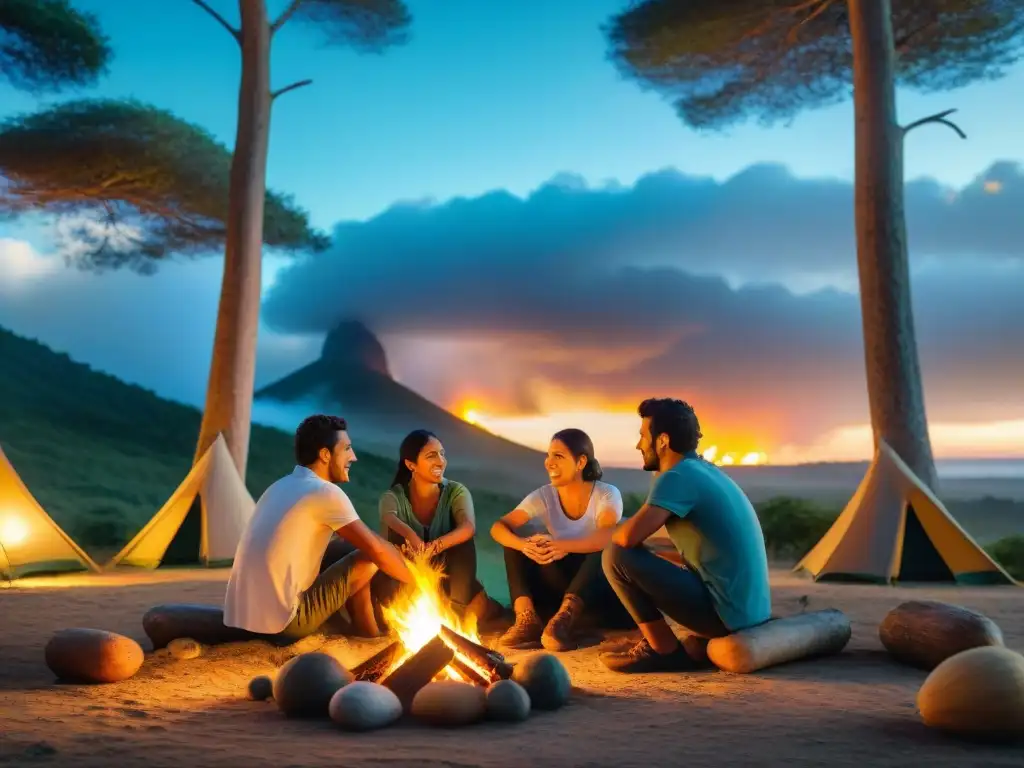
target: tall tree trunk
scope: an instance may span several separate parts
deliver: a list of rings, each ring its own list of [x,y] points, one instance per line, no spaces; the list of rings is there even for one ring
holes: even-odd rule
[[[241,23],[241,68],[236,135],[230,175],[229,205],[223,275],[205,406],[195,460],[199,459],[219,433],[223,433],[229,450],[241,476],[245,478],[250,435],[251,413],[255,379],[255,362],[261,292],[261,268],[266,169],[271,105],[269,70],[271,36],[265,0],[239,0]]]
[[[896,57],[892,27],[890,0],[848,0],[853,49],[856,159],[855,172],[855,215],[864,347],[871,420],[875,443],[884,439],[923,483],[934,489],[937,480],[927,424],[912,310],[904,205],[903,132],[897,121],[895,98]]]

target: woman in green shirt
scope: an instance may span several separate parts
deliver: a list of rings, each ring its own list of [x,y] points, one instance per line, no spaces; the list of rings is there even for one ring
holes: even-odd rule
[[[390,488],[379,499],[379,511],[382,535],[409,555],[427,554],[445,573],[444,587],[457,612],[473,612],[479,618],[487,603],[487,596],[476,577],[475,518],[472,496],[466,486],[443,477],[447,464],[443,446],[437,436],[426,430],[415,430],[405,437],[400,446],[398,465]],[[386,604],[400,585],[381,571],[377,573],[374,592],[377,602]]]

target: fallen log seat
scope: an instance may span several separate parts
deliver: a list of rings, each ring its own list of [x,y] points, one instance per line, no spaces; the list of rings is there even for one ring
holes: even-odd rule
[[[986,616],[964,607],[932,600],[916,600],[902,603],[887,614],[879,626],[879,638],[883,645],[895,660],[920,669],[931,670],[950,657],[967,650],[978,647],[1004,645],[1002,633],[998,625]]]
[[[707,655],[710,661],[722,670],[744,674],[796,660],[839,653],[849,642],[852,632],[850,622],[843,612],[836,609],[827,609],[782,618],[772,619],[760,625],[739,631],[727,636],[710,640],[707,646]]]
[[[259,637],[245,630],[225,626],[223,620],[223,609],[218,606],[191,604],[168,604],[154,607],[145,614],[142,621],[144,631],[151,641],[155,651],[164,648],[173,640],[180,638],[190,638],[204,645],[213,645],[255,639]]]

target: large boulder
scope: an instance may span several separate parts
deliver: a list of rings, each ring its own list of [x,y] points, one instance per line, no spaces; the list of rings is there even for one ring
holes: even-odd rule
[[[915,600],[902,603],[887,614],[879,627],[879,639],[896,661],[930,671],[950,657],[976,647],[1004,645],[1002,631],[992,620],[977,612],[961,606],[930,600]]]
[[[279,708],[287,717],[323,717],[328,715],[330,703],[336,692],[354,680],[354,676],[333,656],[319,651],[297,655],[282,666],[274,679],[272,694]]]
[[[138,671],[144,660],[144,652],[140,645],[131,638],[108,631],[88,628],[68,628],[56,632],[47,643],[44,653],[46,665],[61,681],[83,683],[112,683],[130,678]]]
[[[984,646],[964,651],[943,661],[930,673],[917,694],[917,707],[926,725],[957,735],[978,739],[1004,740],[1024,737],[1024,656],[1004,647]]]
[[[572,687],[571,678],[566,668],[555,655],[545,652],[538,652],[529,655],[515,666],[511,679],[521,685],[526,691],[530,699],[533,709],[544,710],[554,710],[564,705],[569,699]]]

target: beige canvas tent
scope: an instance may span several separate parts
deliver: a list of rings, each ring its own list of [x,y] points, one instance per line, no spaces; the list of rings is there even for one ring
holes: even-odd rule
[[[179,565],[194,564],[211,565],[228,564],[233,560],[240,537],[253,513],[255,504],[239,474],[222,436],[218,436],[165,504],[147,524],[105,567],[128,566],[144,568],[155,568],[161,565]]]
[[[76,571],[98,571],[99,567],[50,517],[27,488],[0,447],[0,578],[9,580],[25,576]]]
[[[949,582],[965,584],[1014,584],[1013,579],[964,531],[930,490],[920,483],[908,467],[884,441],[880,441],[874,460],[853,497],[831,528],[794,569],[808,572],[817,580],[883,582]]]

